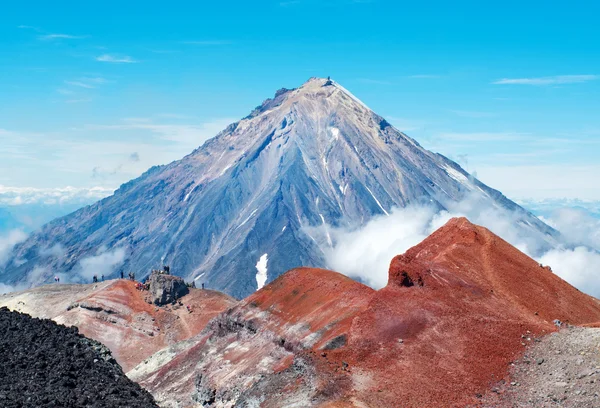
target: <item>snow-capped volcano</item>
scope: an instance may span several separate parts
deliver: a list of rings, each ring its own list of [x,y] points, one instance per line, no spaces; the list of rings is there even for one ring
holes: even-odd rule
[[[269,282],[289,269],[299,266],[326,267],[321,246],[333,244],[327,234],[325,241],[316,240],[306,231],[309,226],[362,225],[376,215],[388,214],[394,206],[425,204],[442,209],[473,194],[487,205],[514,212],[526,233],[550,236],[557,233],[522,208],[472,177],[451,160],[422,148],[417,142],[393,127],[337,83],[328,79],[312,78],[297,89],[282,89],[255,109],[249,116],[233,124],[186,157],[169,165],[152,168],[140,177],[123,185],[110,197],[50,223],[15,248],[1,276],[0,281],[40,283],[58,272],[71,274],[74,281],[86,273],[90,258],[100,264],[103,256],[114,263],[113,273],[134,271],[139,278],[160,264],[169,264],[174,273],[242,298],[255,290],[260,282]],[[46,251],[56,246],[62,251]]]

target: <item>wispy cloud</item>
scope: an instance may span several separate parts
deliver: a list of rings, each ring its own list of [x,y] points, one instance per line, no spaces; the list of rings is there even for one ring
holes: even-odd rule
[[[65,81],[66,84],[74,86],[86,88],[88,89],[95,88],[95,87],[89,84],[83,82],[77,81]]]
[[[129,56],[123,56],[108,54],[104,54],[97,57],[96,56],[96,60],[101,62],[116,63],[136,63],[140,61],[138,61]]]
[[[4,205],[13,206],[29,204],[46,204],[51,205],[55,204],[70,203],[88,202],[103,198],[114,192],[115,188],[99,187],[101,186],[79,188],[70,186],[65,187],[51,188],[13,187],[0,185],[0,204]]]
[[[84,77],[76,80],[64,81],[68,85],[79,87],[90,89],[96,88],[97,85],[106,84],[104,83],[110,82],[106,79],[101,77]]]
[[[599,79],[600,76],[596,75],[560,75],[558,76],[535,77],[531,78],[503,78],[492,82],[492,84],[503,85],[529,85],[538,86],[551,85],[564,84],[581,83]]]
[[[41,32],[43,31],[39,28],[34,26],[26,25],[20,25],[16,28],[28,30],[32,30],[37,32]]]
[[[232,44],[232,41],[226,40],[194,40],[190,41],[184,41],[181,43],[189,45],[210,46],[228,45]]]
[[[64,34],[52,33],[54,34],[47,34],[38,36],[38,39],[45,41],[55,40],[62,39],[83,39],[87,37],[88,36],[78,36],[74,35]]]

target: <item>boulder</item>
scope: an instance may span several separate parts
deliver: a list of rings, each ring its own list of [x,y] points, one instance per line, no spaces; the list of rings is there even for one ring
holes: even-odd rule
[[[188,288],[182,278],[156,271],[153,271],[148,279],[149,287],[150,299],[152,303],[159,306],[174,303],[175,301],[189,292]]]

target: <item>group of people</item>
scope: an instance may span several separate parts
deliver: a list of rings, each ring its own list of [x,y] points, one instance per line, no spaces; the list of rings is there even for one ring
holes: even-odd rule
[[[99,282],[98,277],[97,275],[93,275],[93,283],[95,283]],[[104,274],[102,274],[101,277],[101,281],[104,281],[105,279]]]

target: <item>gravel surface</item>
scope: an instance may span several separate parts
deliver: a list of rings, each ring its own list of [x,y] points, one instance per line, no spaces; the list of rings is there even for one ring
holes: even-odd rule
[[[591,328],[571,327],[546,336],[532,346],[525,354],[523,358],[515,362],[512,368],[510,383],[506,383],[502,398],[502,406],[513,407],[559,407],[594,408],[600,407],[600,328]]]
[[[128,407],[135,408],[157,407],[151,395],[137,384],[127,378],[106,347],[79,334],[77,328],[61,326],[50,320],[32,318],[28,315],[10,311],[6,308],[0,308],[0,406],[5,408],[20,407]]]

